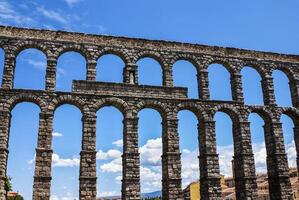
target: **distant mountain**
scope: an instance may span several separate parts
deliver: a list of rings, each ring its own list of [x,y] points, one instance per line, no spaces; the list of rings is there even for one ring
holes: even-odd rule
[[[162,192],[160,191],[154,191],[156,192],[146,193],[141,194],[141,197],[144,198],[149,198],[158,197],[162,196]]]
[[[151,198],[158,197],[162,196],[162,192],[160,191],[156,191],[154,192],[146,193],[142,193],[141,196],[143,198]],[[109,200],[120,199],[120,196],[111,196],[109,197],[103,197],[97,199],[99,200]]]

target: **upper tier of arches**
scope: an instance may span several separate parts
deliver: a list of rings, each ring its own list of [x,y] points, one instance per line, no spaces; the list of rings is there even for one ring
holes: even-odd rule
[[[47,91],[71,91],[69,90],[59,90],[59,77],[78,70],[82,76],[74,76],[69,82],[75,79],[81,79],[89,81],[98,81],[161,86],[171,87],[176,86],[186,86],[194,94],[188,94],[189,98],[208,100],[217,100],[243,102],[247,104],[269,105],[274,104],[281,106],[297,107],[299,104],[299,94],[297,85],[296,68],[288,63],[281,63],[266,61],[263,62],[251,60],[210,56],[188,54],[184,53],[171,53],[167,54],[157,51],[133,50],[129,50],[118,48],[96,47],[90,49],[82,45],[65,45],[54,48],[42,43],[28,42],[19,42],[13,48],[9,46],[3,46],[4,55],[0,61],[3,74],[2,77],[2,88],[15,88],[26,89],[15,84],[16,79],[18,72],[23,66],[18,64],[19,56],[22,56],[22,52],[30,49],[34,49],[44,56],[44,62],[46,66],[39,66],[39,70],[44,73],[44,81],[41,79],[41,87],[33,88],[40,90],[44,88]],[[258,97],[263,99],[252,103],[247,99],[251,97],[249,93],[256,94],[252,89],[243,85],[248,84],[248,80],[244,82],[246,75],[243,73],[246,68],[254,69],[258,82],[257,90],[263,92]],[[185,62],[192,67],[190,73],[186,79],[191,80],[196,82],[196,84],[185,84],[178,81],[175,73],[176,67],[180,62]],[[70,69],[64,69],[60,63],[61,57],[71,52],[76,52],[78,59],[83,60],[74,71],[73,66],[66,66]],[[282,74],[284,87],[277,87],[275,74],[278,71]],[[221,81],[216,78],[222,78],[217,74],[220,70],[225,71],[225,77],[218,86],[212,83]],[[281,98],[277,96],[285,92],[285,87],[289,91],[287,96],[289,99],[281,103]],[[108,56],[112,56],[105,65],[101,65],[102,59]],[[156,69],[154,75],[148,74],[149,68]],[[103,73],[108,71],[112,74],[110,79]],[[144,77],[150,77],[155,80],[145,80]],[[109,64],[115,62],[117,66],[116,68]],[[228,94],[217,96],[222,91]],[[217,70],[209,70],[217,65]],[[68,83],[68,88],[71,88],[71,83]],[[284,88],[283,92],[278,90]],[[103,80],[100,78],[104,76]]]

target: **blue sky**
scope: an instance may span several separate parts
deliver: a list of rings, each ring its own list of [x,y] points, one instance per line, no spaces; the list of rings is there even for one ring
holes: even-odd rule
[[[27,27],[111,35],[177,41],[269,51],[291,54],[299,54],[299,22],[298,1],[258,0],[246,1],[215,1],[191,0],[187,1],[171,0],[155,0],[147,1],[129,0],[125,1],[117,0],[104,1],[100,0],[58,0],[44,1],[0,0],[0,24]],[[78,197],[79,156],[81,141],[81,113],[75,106],[65,105],[58,108],[55,114],[53,133],[53,174],[51,200],[72,200]],[[8,164],[8,173],[12,178],[14,190],[19,191],[26,199],[31,199],[34,158],[38,128],[39,108],[33,104],[24,103],[16,105],[13,114],[9,146],[10,154]],[[102,196],[120,194],[121,183],[122,115],[115,107],[105,107],[97,112],[97,160],[98,194]],[[161,118],[156,110],[144,109],[139,114],[139,143],[141,159],[142,192],[161,190]],[[190,111],[180,111],[179,116],[179,130],[183,169],[182,177],[184,186],[198,178],[198,164],[197,119]],[[16,88],[43,89],[46,63],[44,55],[36,50],[31,49],[23,52],[18,56],[14,83]],[[78,54],[70,51],[59,58],[57,68],[57,91],[70,91],[72,80],[85,79],[85,60]],[[231,175],[232,144],[231,121],[227,115],[220,112],[215,115],[217,141],[221,172],[227,176]],[[211,98],[219,100],[231,100],[229,73],[221,65],[211,65],[209,69],[209,75]],[[98,59],[97,72],[97,81],[122,82],[122,70],[124,63],[116,56],[108,55]],[[174,85],[188,87],[188,97],[198,98],[195,68],[185,60],[174,64]],[[263,121],[257,114],[251,114],[250,119],[257,172],[265,172],[265,152],[263,130]],[[242,69],[245,103],[263,105],[259,73],[249,67]],[[162,81],[161,68],[157,62],[148,58],[138,61],[139,79],[140,84],[161,85]],[[276,71],[273,74],[277,104],[284,106],[291,106],[287,77],[282,72]],[[296,155],[293,142],[292,121],[286,116],[282,117],[285,142],[290,166],[295,166]],[[0,76],[3,70],[3,52],[0,50]]]

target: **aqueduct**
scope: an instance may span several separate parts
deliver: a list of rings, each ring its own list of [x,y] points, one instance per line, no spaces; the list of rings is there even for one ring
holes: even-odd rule
[[[178,124],[177,113],[181,110],[186,109],[192,111],[201,120],[198,129],[200,176],[201,186],[200,191],[202,199],[221,199],[220,177],[218,155],[216,150],[214,113],[221,110],[231,116],[233,123],[234,163],[236,190],[237,199],[257,199],[257,186],[255,169],[248,118],[249,114],[253,112],[261,115],[265,122],[264,128],[267,153],[267,167],[271,199],[292,199],[291,188],[288,171],[288,164],[283,140],[280,116],[285,113],[292,118],[295,126],[294,135],[297,153],[299,149],[299,56],[254,51],[183,43],[93,35],[55,31],[28,29],[0,26],[0,47],[4,49],[5,55],[4,69],[0,97],[0,199],[5,200],[4,182],[6,175],[6,167],[9,154],[8,145],[11,115],[11,111],[15,105],[21,102],[32,102],[38,105],[41,110],[39,122],[38,143],[36,149],[36,155],[33,194],[33,200],[45,200],[50,199],[51,180],[52,136],[53,113],[57,107],[63,104],[71,104],[80,108],[83,116],[82,144],[80,156],[80,184],[79,188],[80,200],[95,200],[97,193],[95,133],[96,129],[96,112],[103,106],[112,105],[121,110],[124,116],[123,124],[124,128],[123,134],[124,142],[123,154],[122,199],[140,199],[140,165],[138,149],[138,111],[144,108],[153,108],[159,111],[162,117],[163,132],[162,175],[162,188],[163,199],[182,199],[181,167],[178,132]],[[27,48],[35,48],[44,52],[47,58],[45,90],[14,89],[14,77],[16,57],[18,53]],[[56,91],[56,66],[58,57],[65,51],[77,51],[86,58],[86,80],[73,80],[72,92],[62,92]],[[231,75],[232,101],[215,101],[210,99],[207,67],[213,63],[221,63],[227,68]],[[187,60],[196,66],[197,71],[199,98],[190,100],[187,96],[187,89],[173,86],[172,65],[179,60]],[[262,78],[262,86],[264,101],[264,105],[252,106],[244,104],[240,70],[245,66],[251,66],[259,72]],[[108,83],[96,81],[96,60],[102,55],[110,53],[117,55],[122,58],[125,63],[123,74],[123,83]],[[138,69],[136,63],[142,57],[150,57],[155,59],[161,64],[163,72],[163,86],[146,86],[138,84]],[[290,81],[290,88],[293,107],[280,107],[276,105],[274,93],[272,73],[274,69],[279,69],[286,73]]]

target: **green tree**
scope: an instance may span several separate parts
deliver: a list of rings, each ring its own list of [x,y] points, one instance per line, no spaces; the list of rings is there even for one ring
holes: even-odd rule
[[[5,178],[5,183],[4,188],[6,192],[11,191],[12,191],[11,176],[10,178],[9,176]]]
[[[5,178],[5,183],[4,188],[6,192],[7,195],[7,192],[12,191],[12,185],[11,180],[12,178],[8,176],[8,177]],[[14,197],[8,197],[5,199],[10,200],[24,200],[24,199],[21,195],[17,195]]]
[[[24,198],[20,195],[16,195],[18,196],[12,197],[7,198],[7,200],[24,200]]]

